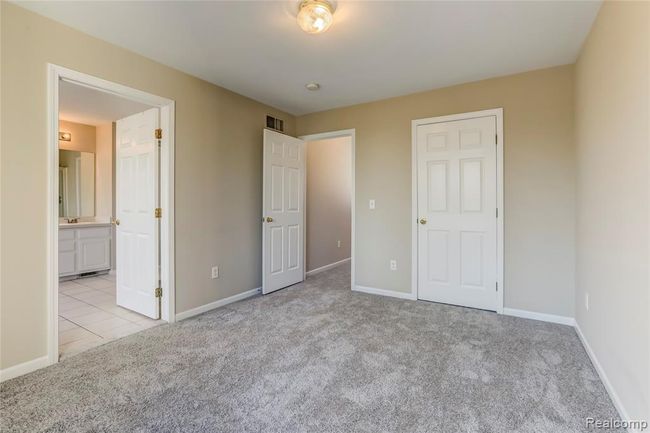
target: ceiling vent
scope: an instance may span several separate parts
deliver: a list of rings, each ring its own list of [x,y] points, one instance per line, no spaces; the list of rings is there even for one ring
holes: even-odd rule
[[[283,120],[275,118],[271,116],[267,115],[266,118],[266,127],[277,131],[284,132],[284,124]]]

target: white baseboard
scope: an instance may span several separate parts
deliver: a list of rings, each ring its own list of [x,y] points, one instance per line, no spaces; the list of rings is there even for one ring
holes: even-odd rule
[[[310,276],[325,271],[329,270],[344,264],[350,262],[351,258],[347,258],[342,260],[320,267],[306,272],[306,276]]]
[[[2,382],[34,371],[45,367],[51,364],[49,361],[48,356],[44,356],[1,370],[0,371],[0,382]]]
[[[574,327],[579,338],[593,365],[598,374],[622,420],[631,420],[628,414],[605,372],[581,330],[575,319],[571,317],[561,316],[509,308],[504,308],[503,314],[513,316],[530,319],[562,324]],[[630,433],[637,433],[639,431],[631,428],[627,430]]]
[[[195,308],[176,314],[176,321],[180,321],[203,313],[229,304],[254,296],[261,292],[261,287],[253,289],[207,304]]]
[[[571,326],[575,326],[575,319],[572,317],[562,316],[535,312],[524,310],[509,308],[503,308],[503,314],[506,315],[529,319],[542,321],[566,325]]]
[[[624,407],[618,395],[614,389],[605,371],[599,362],[595,354],[591,348],[586,338],[582,332],[579,325],[576,323],[574,327],[578,336],[590,359],[612,401],[622,420],[630,420],[629,414]],[[628,433],[636,433],[640,431],[635,429],[629,428]]]
[[[354,291],[377,295],[399,298],[399,299],[416,300],[416,297],[412,293],[400,292],[389,290],[375,288],[371,287],[356,285],[352,290]]]

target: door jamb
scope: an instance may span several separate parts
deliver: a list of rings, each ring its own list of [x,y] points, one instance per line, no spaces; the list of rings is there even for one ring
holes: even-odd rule
[[[47,234],[47,351],[48,365],[58,363],[58,226],[59,222],[58,207],[54,197],[58,195],[58,162],[59,81],[63,80],[144,104],[160,108],[160,125],[164,132],[161,142],[161,184],[160,205],[164,211],[161,220],[160,250],[161,254],[161,276],[163,292],[162,305],[162,319],[170,323],[175,321],[175,282],[174,211],[175,101],[53,64],[47,63],[47,120],[48,124],[47,151],[47,176],[48,190],[47,205],[48,213],[46,230]]]
[[[297,137],[307,142],[342,137],[350,137],[351,141],[351,180],[350,184],[351,226],[351,243],[350,247],[351,265],[351,290],[355,289],[355,248],[356,241],[355,220],[355,209],[356,205],[355,198],[355,151],[356,129],[339,130],[305,135]],[[303,223],[303,269],[306,274],[306,252],[305,248],[306,240],[306,211]],[[306,181],[307,173],[306,168],[305,173],[305,185],[302,186],[306,194]]]
[[[412,209],[411,230],[412,234],[411,293],[414,299],[418,299],[418,212],[417,203],[418,195],[417,186],[418,182],[417,175],[417,127],[422,125],[491,116],[496,116],[497,152],[496,158],[497,168],[497,201],[498,215],[496,219],[497,229],[497,280],[498,288],[496,312],[503,315],[505,286],[504,281],[504,218],[505,214],[504,203],[504,151],[503,112],[503,108],[492,109],[470,112],[412,120],[411,136],[412,140],[411,154],[412,192]]]

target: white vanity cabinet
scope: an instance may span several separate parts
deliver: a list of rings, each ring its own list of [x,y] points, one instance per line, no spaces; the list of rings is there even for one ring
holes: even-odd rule
[[[75,264],[75,229],[59,229],[59,259],[58,263],[59,269],[59,276],[66,276],[75,274],[76,265]]]
[[[89,225],[83,225],[80,223],[60,226],[59,233],[59,277],[70,276],[90,272],[110,270],[111,266],[111,228],[110,224],[102,225],[97,224]]]

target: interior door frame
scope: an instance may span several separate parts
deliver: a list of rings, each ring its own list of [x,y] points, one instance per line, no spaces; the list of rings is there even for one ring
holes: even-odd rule
[[[496,312],[503,315],[505,286],[504,281],[504,218],[505,214],[504,201],[504,151],[503,108],[496,108],[484,110],[412,120],[411,136],[412,140],[411,156],[412,164],[411,168],[412,174],[412,216],[411,223],[412,241],[411,266],[412,270],[411,281],[411,294],[414,299],[418,299],[418,206],[417,145],[417,127],[423,125],[491,116],[496,116],[496,131],[497,137],[496,141],[497,151],[496,159],[497,169],[497,202],[498,214],[496,218],[497,232],[497,281],[498,287]]]
[[[356,129],[351,129],[339,130],[305,135],[297,137],[307,142],[343,137],[350,137],[351,143],[351,177],[350,185],[351,227],[350,263],[351,269],[351,290],[355,289],[355,248],[356,243],[355,220],[355,209],[356,205],[355,198],[355,149]],[[306,208],[303,220],[303,269],[305,274],[302,278],[306,277],[306,212]],[[303,187],[306,195],[307,164],[305,170],[305,184]]]
[[[59,115],[59,82],[63,80],[71,83],[107,93],[160,109],[160,127],[164,130],[160,153],[161,163],[160,205],[163,210],[160,231],[161,275],[163,294],[161,304],[161,319],[171,323],[175,321],[175,287],[174,208],[175,102],[170,99],[155,95],[57,65],[48,63],[47,68],[47,156],[47,187],[48,191],[47,204],[47,297],[47,349],[48,365],[58,363],[58,227],[59,223],[58,204],[58,173],[59,157],[58,153]]]

